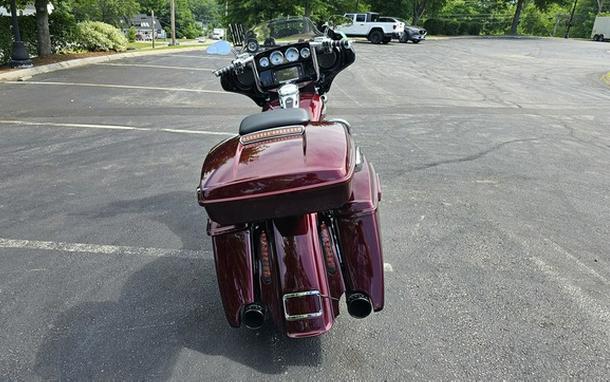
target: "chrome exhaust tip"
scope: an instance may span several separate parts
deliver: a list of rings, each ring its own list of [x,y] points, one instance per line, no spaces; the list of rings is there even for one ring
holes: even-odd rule
[[[353,317],[361,319],[367,317],[372,311],[372,305],[369,298],[365,295],[361,293],[352,293],[347,299],[347,305],[349,314]]]
[[[259,329],[263,326],[265,319],[265,310],[263,306],[257,303],[253,303],[246,306],[243,313],[243,321],[246,327],[253,330]]]

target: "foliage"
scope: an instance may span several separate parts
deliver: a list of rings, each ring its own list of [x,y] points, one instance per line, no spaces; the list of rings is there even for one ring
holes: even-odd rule
[[[102,22],[88,21],[84,21],[77,24],[76,33],[76,41],[79,46],[89,51],[108,51],[112,50],[117,52],[126,51],[128,42],[127,39],[121,31],[113,26]]]
[[[574,19],[570,33],[570,37],[590,38],[594,22],[598,9],[598,5],[596,0],[580,0],[575,11]]]
[[[135,27],[132,26],[128,29],[127,34],[127,38],[130,43],[135,41],[137,37],[137,31]]]
[[[138,0],[71,0],[73,11],[75,16],[78,21],[84,21],[88,20],[95,21],[99,21],[117,26],[120,26],[122,22],[138,13],[140,6]]]
[[[69,12],[64,12],[62,6],[57,6],[56,11],[49,16],[49,26],[51,37],[52,46],[54,52],[66,52],[73,44],[76,24],[73,16]],[[34,16],[20,16],[18,19],[22,40],[23,40],[29,53],[33,56],[36,52],[37,38],[37,31],[36,20]],[[0,17],[0,64],[6,63],[10,58],[12,50],[12,44],[11,17]]]

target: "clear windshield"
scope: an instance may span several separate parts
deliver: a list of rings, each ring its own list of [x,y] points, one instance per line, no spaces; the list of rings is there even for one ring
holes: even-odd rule
[[[282,45],[290,44],[302,41],[309,41],[314,39],[315,37],[324,35],[316,27],[310,19],[303,17],[287,17],[268,21],[258,25],[247,33],[246,39],[253,38],[257,40],[261,46]]]

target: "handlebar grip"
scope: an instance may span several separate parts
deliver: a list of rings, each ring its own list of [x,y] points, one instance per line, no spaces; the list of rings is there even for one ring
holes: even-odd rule
[[[235,67],[234,64],[230,64],[213,72],[216,77],[219,77],[226,73],[227,73],[234,70]]]

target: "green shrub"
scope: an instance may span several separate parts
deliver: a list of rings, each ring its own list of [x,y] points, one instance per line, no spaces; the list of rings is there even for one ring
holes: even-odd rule
[[[133,42],[136,40],[137,36],[137,31],[135,27],[132,26],[128,29],[127,34],[127,38],[129,42]]]
[[[481,25],[480,23],[471,21],[472,22],[463,22],[460,26],[460,33],[464,35],[471,35],[476,36],[480,35],[481,31]]]
[[[36,55],[37,49],[36,21],[34,16],[19,16],[18,20],[22,39],[30,55]],[[0,64],[6,64],[10,59],[12,51],[13,37],[11,27],[11,17],[5,16],[0,16]]]
[[[79,46],[89,51],[109,51],[111,50],[119,52],[125,51],[127,48],[128,41],[124,34],[118,29],[111,25],[102,22],[84,21],[76,25],[76,41]]]
[[[456,20],[448,20],[445,24],[445,34],[449,36],[454,36],[459,34],[460,23]]]
[[[76,24],[72,15],[66,12],[61,12],[57,11],[49,16],[49,28],[51,36],[51,41],[54,52],[64,52],[72,50],[75,42],[75,30]],[[20,16],[18,21],[22,38],[30,55],[35,57],[37,50],[37,30],[35,16]],[[12,44],[13,40],[11,26],[11,18],[6,16],[0,16],[0,65],[9,62],[12,51]]]
[[[427,30],[429,34],[434,35],[446,34],[445,33],[444,20],[440,19],[430,18],[425,21],[423,26]]]

